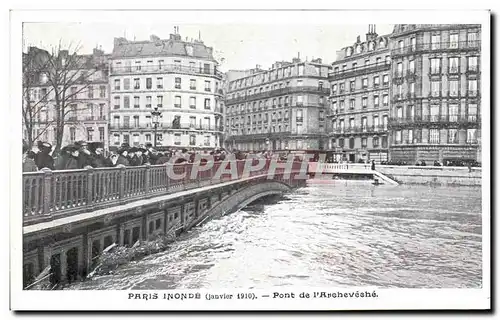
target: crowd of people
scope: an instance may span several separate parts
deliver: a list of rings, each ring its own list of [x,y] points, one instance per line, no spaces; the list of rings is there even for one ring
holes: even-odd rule
[[[158,165],[165,164],[175,157],[175,163],[192,163],[197,161],[197,154],[203,154],[202,160],[211,156],[215,162],[222,161],[231,156],[238,160],[244,160],[250,156],[260,158],[264,158],[268,159],[277,156],[270,151],[244,152],[235,150],[229,151],[223,148],[218,148],[209,150],[168,149],[161,152],[153,148],[152,144],[148,144],[137,146],[131,146],[127,143],[123,143],[117,150],[105,152],[102,142],[92,142],[78,141],[73,144],[68,145],[64,147],[58,152],[53,152],[53,146],[47,142],[37,142],[37,152],[30,150],[26,143],[23,142],[23,172],[33,172],[47,168],[53,170],[64,170],[126,166]],[[286,155],[280,155],[280,158],[286,159]]]

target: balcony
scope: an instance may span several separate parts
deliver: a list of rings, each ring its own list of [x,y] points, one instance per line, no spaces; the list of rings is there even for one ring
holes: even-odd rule
[[[480,123],[480,116],[476,115],[427,115],[423,116],[419,115],[418,116],[402,118],[396,117],[391,117],[389,123],[392,126],[396,126],[420,124],[476,124]]]
[[[303,117],[296,117],[296,122],[303,122]]]
[[[102,121],[106,120],[106,116],[86,116],[85,119],[87,121]]]
[[[473,41],[463,41],[453,42],[445,41],[447,42],[427,43],[421,43],[414,45],[407,46],[400,48],[395,48],[391,50],[391,55],[396,56],[405,55],[409,55],[417,53],[429,52],[436,51],[460,51],[479,50],[481,43],[478,39]]]
[[[216,69],[207,69],[194,67],[190,66],[186,66],[171,64],[163,65],[165,64],[157,64],[155,65],[136,65],[134,69],[130,66],[119,66],[121,67],[113,66],[110,67],[110,74],[113,75],[140,74],[155,74],[175,73],[195,75],[212,76],[216,77],[221,79],[224,74]]]
[[[358,66],[354,68],[345,69],[340,71],[329,73],[329,81],[334,81],[346,78],[354,77],[369,74],[380,71],[389,70],[390,68],[390,64],[380,63],[375,63],[362,66]],[[343,94],[342,90],[340,90],[340,94]]]
[[[467,93],[468,97],[477,97],[478,95],[478,91],[476,90],[468,90]]]
[[[250,94],[245,94],[238,97],[226,100],[226,104],[234,104],[256,100],[274,97],[275,96],[296,93],[306,93],[326,95],[330,94],[330,88],[323,88],[321,89],[317,87],[313,86],[300,86],[298,87],[286,87],[272,90],[260,93]]]

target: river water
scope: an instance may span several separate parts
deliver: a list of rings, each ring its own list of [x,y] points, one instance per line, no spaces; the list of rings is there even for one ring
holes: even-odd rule
[[[209,222],[181,236],[168,250],[122,266],[111,275],[100,276],[92,280],[72,285],[69,289],[263,289],[279,286],[347,287],[354,286],[374,286],[382,288],[480,288],[482,284],[482,262],[481,188],[472,187],[386,186],[375,186],[365,181],[331,181],[327,183],[311,180],[307,186],[281,198],[258,202],[240,211]]]

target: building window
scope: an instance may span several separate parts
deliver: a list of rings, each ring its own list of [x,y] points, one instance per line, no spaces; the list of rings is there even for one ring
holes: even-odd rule
[[[448,106],[448,110],[449,120],[450,122],[454,122],[458,121],[458,105],[456,104],[451,104]]]
[[[389,102],[388,95],[383,95],[383,105],[384,107],[388,106]]]
[[[152,105],[152,97],[150,96],[146,96],[146,108],[150,108],[152,107],[151,103]]]
[[[477,129],[467,129],[467,143],[477,143]]]
[[[390,56],[386,56],[385,59],[385,64],[388,65],[391,63],[391,57]]]
[[[362,100],[362,107],[365,108],[367,107],[367,102],[368,98],[367,97],[363,97]]]
[[[368,124],[367,123],[367,119],[368,118],[364,117],[362,119],[362,131],[365,132],[367,131]]]
[[[400,130],[396,131],[395,132],[395,144],[401,144],[402,138],[402,131]]]
[[[355,91],[355,81],[350,81],[350,91],[353,92]]]
[[[440,140],[440,134],[439,129],[430,129],[429,132],[429,142],[433,144],[439,144]]]
[[[332,88],[332,94],[335,95],[336,95],[337,88],[337,84],[333,84],[331,90]]]
[[[389,83],[389,76],[387,75],[383,75],[383,84],[386,85]]]
[[[468,80],[468,95],[471,96],[477,96],[477,80]]]
[[[210,136],[204,136],[204,146],[210,146]]]
[[[361,144],[362,148],[366,148],[367,146],[367,138],[365,137],[364,136],[361,140]]]
[[[174,145],[180,145],[181,143],[181,134],[177,133],[174,136]]]
[[[156,77],[156,83],[157,89],[163,89],[163,79],[162,77],[158,77],[157,79]]]
[[[204,108],[208,110],[211,108],[210,103],[211,100],[208,98],[206,98],[204,102]]]
[[[431,74],[439,74],[440,72],[441,63],[441,59],[437,58],[433,58],[435,59],[430,59],[431,65]]]
[[[93,141],[93,133],[94,129],[90,127],[88,127],[87,130],[87,141]]]
[[[125,78],[124,81],[124,90],[129,90],[130,88],[130,80],[129,78]]]
[[[450,144],[454,144],[458,143],[458,130],[456,129],[449,129],[448,132],[448,143]]]
[[[459,73],[459,58],[457,57],[451,57],[453,58],[449,58],[449,72],[450,74],[454,74]]]
[[[130,108],[130,97],[128,96],[124,96],[124,108]]]
[[[346,101],[342,100],[340,102],[339,108],[340,106],[340,112],[343,112],[345,108],[345,102]]]
[[[114,82],[114,89],[116,90],[120,90],[120,81],[119,79],[115,79]]]
[[[174,107],[177,108],[181,108],[181,96],[175,96]]]
[[[190,135],[189,143],[191,146],[195,146],[196,144],[196,135]]]
[[[458,96],[459,84],[458,80],[450,80],[449,83],[449,95],[453,97],[457,97]]]
[[[105,98],[106,96],[106,87],[104,86],[100,86],[99,89],[100,94],[100,98]]]
[[[398,106],[396,110],[397,111],[396,116],[398,119],[402,119],[403,117],[403,108],[400,106]]]
[[[349,128],[350,130],[354,130],[355,126],[354,121],[355,119],[354,118],[350,118],[349,121]]]
[[[134,108],[140,108],[140,97],[138,96],[134,96]]]
[[[368,87],[368,80],[367,78],[363,78],[362,81],[362,88],[365,89]]]
[[[414,37],[410,39],[411,49],[412,51],[416,51],[416,37],[415,39]]]
[[[441,82],[439,81],[431,81],[431,94],[433,97],[437,97],[440,96],[441,91],[440,88]]]
[[[139,116],[135,116],[133,117],[134,123],[134,127],[137,127],[135,128],[139,127]]]
[[[76,128],[72,127],[69,128],[70,132],[70,141],[73,142],[76,140]]]
[[[336,113],[337,111],[337,103],[338,102],[334,101],[332,103],[332,111]]]
[[[467,42],[469,47],[477,47],[478,45],[477,37],[477,33],[468,33],[467,38]]]
[[[136,90],[140,89],[140,80],[139,78],[135,78],[134,81],[134,89],[136,89]]]
[[[477,108],[477,104],[469,104],[468,107],[468,120],[473,122],[477,120],[477,112],[478,112]]]
[[[379,97],[380,96],[376,95],[374,97],[374,107],[378,107],[379,105]]]
[[[478,70],[478,57],[474,57],[476,56],[472,57],[468,57],[468,65],[467,70],[471,72],[477,72]]]
[[[438,35],[433,35],[431,38],[431,49],[434,50],[440,49],[440,36]]]
[[[375,137],[377,136],[373,137],[372,143],[374,148],[377,148],[379,145],[379,137]]]
[[[377,76],[373,78],[373,82],[375,87],[378,87],[380,84],[380,78],[381,77]]]
[[[403,64],[401,63],[399,63],[397,64],[396,77],[402,77],[403,75]]]
[[[145,141],[147,142],[151,142],[151,134],[147,133],[149,134],[145,134]]]
[[[89,99],[93,99],[94,97],[94,90],[93,86],[88,86],[87,90],[88,88],[87,94],[88,92],[88,97]],[[46,94],[46,89],[42,89],[42,99]],[[45,94],[43,94],[43,90],[45,90]]]
[[[152,78],[146,78],[146,89],[152,89]]]
[[[450,48],[456,48],[454,49],[458,48],[459,35],[457,34],[451,34],[450,37]]]
[[[354,149],[355,145],[355,140],[352,136],[350,139],[349,137],[349,149]]]
[[[120,98],[119,96],[115,96],[114,99],[114,109],[119,109],[120,107]]]
[[[163,96],[157,96],[157,107],[161,108],[162,106],[163,108]]]
[[[196,80],[194,79],[190,79],[190,90],[196,90]]]
[[[206,92],[210,92],[211,90],[211,85],[210,81],[205,81],[205,90]]]
[[[409,73],[411,74],[415,74],[415,62],[416,61],[412,60],[410,61],[409,62]]]
[[[190,97],[190,108],[192,109],[196,109],[196,97]]]
[[[343,82],[339,84],[339,90],[340,94],[344,93],[345,89],[345,85]]]
[[[378,116],[374,116],[373,119],[373,121],[374,131],[378,131],[379,127],[378,129],[379,125],[379,118]]]
[[[350,109],[354,109],[355,107],[355,99],[351,99],[349,103],[349,107]]]
[[[181,89],[181,79],[180,77],[176,77],[175,80],[175,89]]]

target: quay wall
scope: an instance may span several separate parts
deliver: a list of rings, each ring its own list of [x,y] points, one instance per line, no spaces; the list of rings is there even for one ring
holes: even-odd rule
[[[481,186],[482,182],[482,168],[471,168],[470,172],[468,167],[458,167],[410,166],[401,166],[377,165],[375,169],[402,184],[428,184],[462,186]]]

